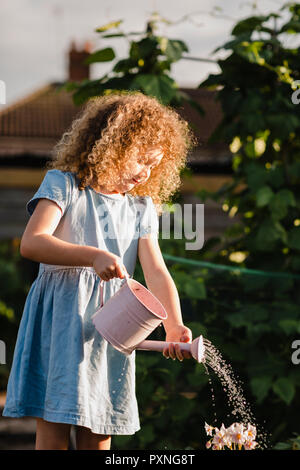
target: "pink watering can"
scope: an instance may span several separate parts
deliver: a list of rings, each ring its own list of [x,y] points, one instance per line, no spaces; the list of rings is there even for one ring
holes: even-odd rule
[[[162,341],[145,340],[155,328],[160,325],[162,321],[167,319],[167,313],[161,303],[150,291],[137,281],[126,275],[126,280],[120,289],[103,305],[103,279],[100,283],[101,295],[101,304],[92,317],[93,324],[97,330],[114,348],[127,355],[131,354],[135,350],[148,350],[161,352],[171,343]],[[203,361],[205,348],[203,342],[203,337],[199,335],[192,343],[172,342],[172,344],[179,344],[181,350],[185,350],[190,352],[193,358],[199,362]]]

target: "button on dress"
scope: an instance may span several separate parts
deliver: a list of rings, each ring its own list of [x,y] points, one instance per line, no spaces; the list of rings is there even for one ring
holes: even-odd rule
[[[93,433],[113,435],[132,435],[140,429],[138,406],[135,391],[135,351],[127,356],[113,348],[94,327],[91,318],[101,303],[100,278],[92,267],[53,265],[40,263],[38,274],[31,287],[27,296],[19,328],[7,389],[7,394],[3,417],[20,417],[27,416],[40,417],[51,422],[66,423],[88,427]],[[44,198],[54,201],[62,210],[62,216],[53,236],[73,244],[94,246],[120,256],[130,276],[133,277],[136,263],[139,237],[158,236],[159,227],[157,213],[151,197],[100,193],[89,187],[79,191],[76,174],[54,169],[47,172],[38,190],[25,207],[31,216],[39,199]],[[123,285],[124,279],[114,278],[104,283],[103,294],[104,303]]]

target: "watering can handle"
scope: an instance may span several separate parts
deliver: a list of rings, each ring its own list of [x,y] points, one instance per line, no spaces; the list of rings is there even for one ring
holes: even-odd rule
[[[103,306],[103,291],[104,281],[105,280],[101,279],[100,284],[100,298],[101,296],[100,307],[98,308],[102,308]],[[130,279],[130,275],[125,273],[125,280]]]

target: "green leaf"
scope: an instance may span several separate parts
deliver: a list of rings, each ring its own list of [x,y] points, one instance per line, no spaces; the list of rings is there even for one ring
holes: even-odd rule
[[[295,254],[292,259],[291,261],[291,265],[292,269],[296,271],[300,271],[300,256],[298,256]]]
[[[114,34],[106,34],[101,37],[104,38],[110,38],[121,37],[125,37],[127,36],[123,33],[116,33]]]
[[[295,319],[283,319],[279,321],[278,324],[283,331],[284,331],[286,335],[291,335],[296,333],[300,334],[300,321]]]
[[[123,60],[118,61],[113,68],[113,71],[117,73],[123,72],[121,73],[127,73],[132,69],[138,66],[136,61],[131,59],[121,59]]]
[[[267,179],[267,173],[265,169],[260,165],[254,162],[245,165],[245,170],[249,187],[254,190],[258,190],[261,186],[264,186]]]
[[[256,377],[251,380],[250,383],[251,388],[253,393],[257,399],[258,403],[260,404],[265,398],[268,394],[269,390],[270,390],[272,381],[272,377],[268,376],[265,376],[261,377]]]
[[[292,184],[296,184],[298,180],[299,183],[300,177],[300,161],[295,161],[291,163],[288,168],[288,175]]]
[[[271,219],[267,218],[263,222],[259,228],[256,235],[255,239],[258,250],[264,250],[269,251],[273,249],[273,243],[281,239],[285,242],[286,238],[286,233],[284,228],[279,222],[275,222]]]
[[[246,33],[251,32],[254,30],[261,30],[261,26],[263,22],[265,22],[268,18],[268,16],[253,16],[238,22],[233,29],[231,34],[235,36]]]
[[[142,430],[140,434],[140,438],[141,440],[144,444],[148,444],[152,442],[155,438],[155,434],[154,429],[152,424],[144,424]]]
[[[269,207],[271,214],[273,220],[280,220],[284,218],[287,214],[288,212],[288,208],[286,202],[281,198],[279,193],[277,193],[272,199],[270,203],[270,207]]]
[[[267,126],[268,126],[277,138],[284,139],[288,138],[291,133],[296,131],[300,124],[299,120],[296,116],[291,113],[285,113],[267,114],[265,116]]]
[[[273,167],[269,169],[267,175],[267,180],[271,187],[272,186],[274,188],[278,188],[285,183],[285,178],[283,170],[281,167],[275,167],[271,166]]]
[[[272,190],[269,186],[263,186],[257,191],[256,198],[256,203],[257,207],[263,207],[269,204],[274,195],[273,191]]]
[[[287,243],[288,246],[293,249],[300,250],[300,227],[293,227],[288,234],[288,238]]]
[[[240,96],[241,99],[239,100],[241,113],[244,114],[243,118],[247,118],[247,113],[257,113],[261,111],[263,109],[264,103],[265,98],[263,94],[259,93],[258,92],[255,88],[255,92],[251,90],[247,90],[247,96],[248,97],[244,98]],[[260,137],[266,140],[268,136],[266,132],[267,131],[258,133],[256,137]]]
[[[248,134],[254,134],[260,131],[266,126],[265,121],[261,114],[253,112],[247,112],[241,115],[242,119],[242,120],[245,131]],[[254,142],[250,142],[248,146],[246,143],[247,149],[247,155],[252,158],[256,158],[255,144]]]
[[[206,292],[205,285],[202,279],[196,280],[190,279],[189,281],[185,283],[184,287],[184,291],[188,297],[194,298],[197,299],[205,299],[207,296]]]
[[[117,28],[123,21],[124,20],[121,20],[117,21],[108,23],[103,26],[100,27],[95,30],[97,32],[104,32],[108,30],[113,28]]]
[[[239,35],[234,39],[228,42],[223,45],[216,48],[213,52],[214,53],[218,52],[223,49],[234,49],[234,47],[238,45],[242,42],[249,41],[251,40],[251,32],[250,32],[246,31],[248,32]]]
[[[241,44],[235,48],[235,52],[248,61],[255,64],[264,65],[266,61],[266,57],[268,60],[271,58],[272,52],[263,51],[264,43],[263,41],[254,41],[250,42],[241,43]]]
[[[292,446],[290,442],[287,443],[281,442],[277,443],[273,448],[275,450],[289,450],[293,447]]]
[[[80,105],[85,102],[88,98],[95,96],[98,96],[102,94],[104,90],[104,88],[99,79],[94,81],[82,82],[78,87],[77,91],[73,94],[73,100],[76,105]]]
[[[287,206],[296,207],[296,202],[294,194],[290,190],[286,189],[281,189],[276,195],[276,196],[283,204]]]
[[[105,90],[122,90],[126,91],[129,89],[132,82],[132,78],[131,78],[130,74],[128,74],[122,77],[113,77],[105,81],[102,85]]]
[[[0,316],[4,316],[5,317],[9,320],[14,320],[15,318],[14,311],[13,309],[8,307],[4,302],[0,300]]]
[[[295,387],[293,383],[287,378],[281,377],[274,383],[272,388],[275,394],[279,397],[288,405],[291,403],[295,395]]]
[[[132,80],[130,88],[133,89],[139,89],[149,96],[153,96],[158,98],[164,104],[169,104],[172,99],[176,93],[175,82],[170,78],[166,76],[153,75],[149,74],[140,74]]]
[[[186,325],[189,329],[190,328],[193,333],[193,337],[195,338],[201,335],[206,336],[207,334],[207,328],[201,323],[198,321],[187,322]],[[200,314],[199,317],[200,319]]]
[[[96,51],[88,56],[85,60],[84,63],[89,64],[97,62],[107,62],[112,60],[115,58],[115,54],[112,48],[109,47],[107,48]]]
[[[200,83],[198,87],[199,88],[205,88],[213,90],[220,86],[220,76],[215,74],[210,74],[207,79]]]
[[[283,25],[279,32],[279,34],[283,33],[283,32],[291,34],[300,33],[300,22],[291,20],[292,21],[290,21]]]
[[[188,400],[190,399],[180,396],[176,399],[177,405],[176,413],[174,414],[173,419],[176,422],[183,422],[187,421],[189,417],[192,413],[194,409],[195,406],[193,400]]]
[[[156,38],[152,37],[147,37],[138,42],[133,42],[131,43],[130,52],[130,58],[137,61],[140,59],[149,59],[153,60],[153,59],[158,53],[159,52],[157,46],[158,46],[158,42]]]
[[[238,312],[239,313],[228,314],[226,317],[226,319],[230,325],[234,328],[248,327],[249,322],[245,317],[244,315]]]
[[[188,52],[188,49],[186,45],[183,41],[177,40],[168,40],[170,39],[163,37],[157,38],[160,45],[161,51],[161,52],[165,54],[167,57],[169,61],[174,62],[178,61],[182,56],[183,51],[184,52]]]
[[[171,62],[168,60],[161,60],[163,61],[158,61],[154,64],[153,69],[153,73],[162,74],[166,71],[170,71],[171,69]]]

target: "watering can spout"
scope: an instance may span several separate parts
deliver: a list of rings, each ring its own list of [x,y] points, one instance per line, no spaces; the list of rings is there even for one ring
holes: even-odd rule
[[[190,352],[193,358],[199,363],[204,362],[205,348],[203,340],[203,336],[201,335],[192,341],[192,343],[174,342],[170,342],[150,340],[146,340],[137,345],[136,349],[141,350],[146,350],[157,351],[162,352],[170,344],[179,344],[181,351],[185,350]]]

